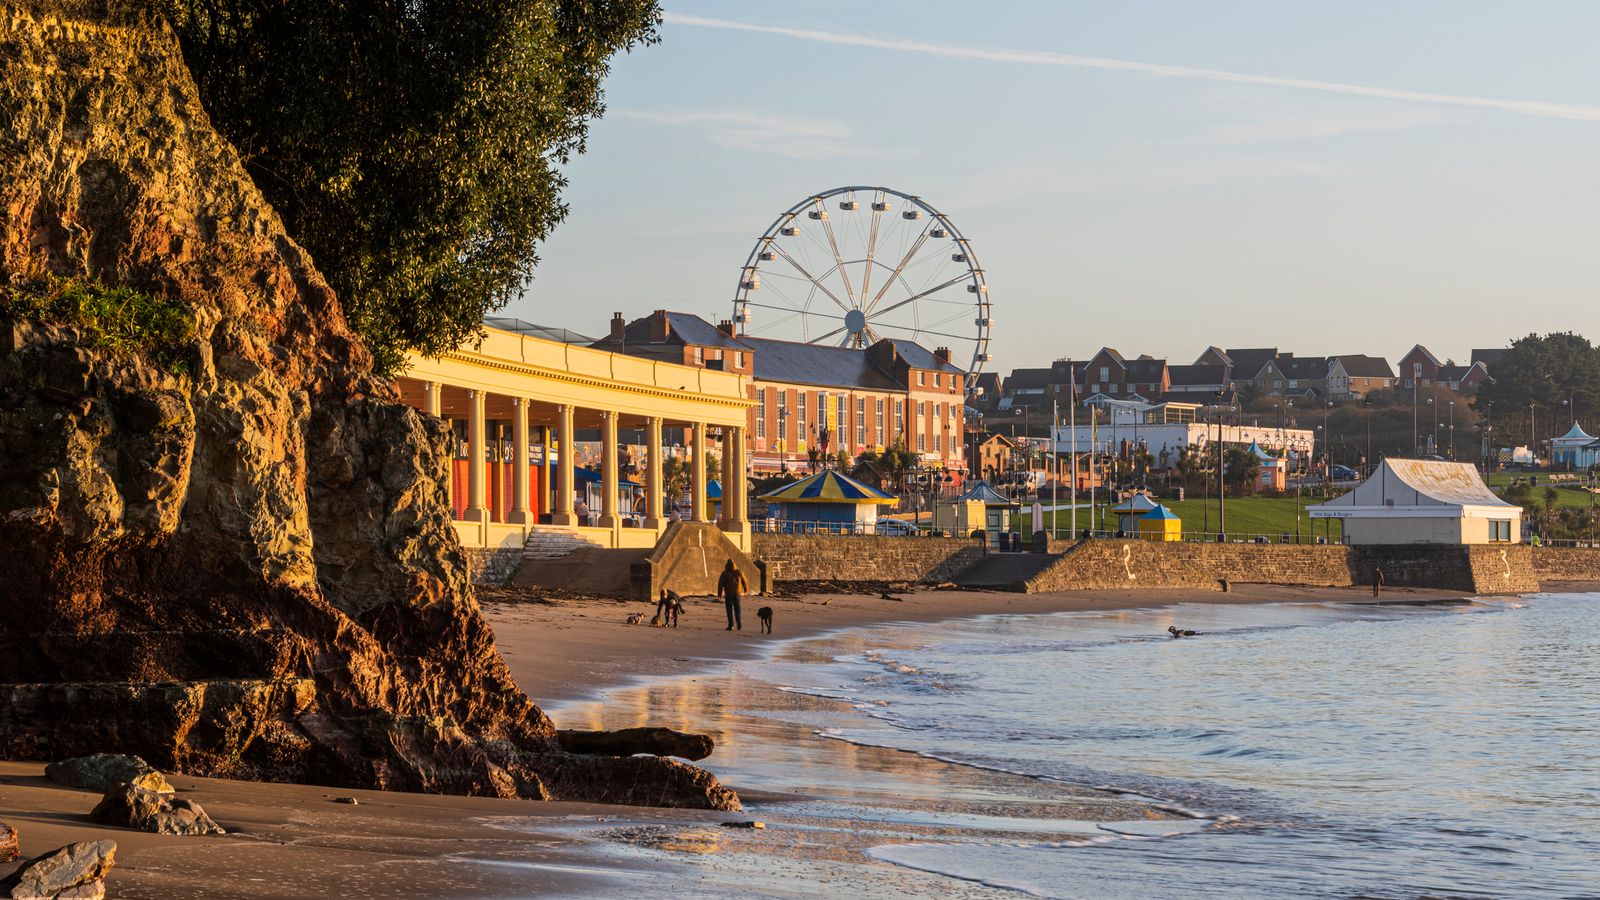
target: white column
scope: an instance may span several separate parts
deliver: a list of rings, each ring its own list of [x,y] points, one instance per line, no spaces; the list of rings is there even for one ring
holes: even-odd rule
[[[513,399],[513,437],[514,451],[512,488],[513,494],[509,521],[518,524],[532,524],[528,503],[530,493],[529,478],[530,451],[529,444],[528,403],[525,398],[517,397]]]
[[[692,467],[692,488],[691,492],[692,510],[692,520],[698,522],[707,521],[706,496],[707,492],[706,455],[706,423],[694,423],[691,443]]]
[[[430,415],[436,417],[442,417],[442,385],[437,382],[424,382],[426,401],[426,412]]]
[[[663,473],[661,419],[657,417],[646,419],[647,456],[646,479],[647,501],[646,528],[657,529],[662,526],[664,519]]]
[[[618,414],[613,411],[602,411],[602,504],[600,524],[604,527],[614,528],[619,526],[618,508]]]
[[[485,491],[486,459],[486,430],[485,415],[486,393],[479,390],[469,390],[469,428],[468,432],[469,454],[468,505],[465,517],[468,521],[486,523],[489,519],[489,512],[486,506]]]
[[[558,419],[556,439],[558,450],[557,483],[552,523],[557,525],[572,526],[577,524],[574,509],[574,452],[573,441],[575,433],[573,406],[561,404],[558,408]]]

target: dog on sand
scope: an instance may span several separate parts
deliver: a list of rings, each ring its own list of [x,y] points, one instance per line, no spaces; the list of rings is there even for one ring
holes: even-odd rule
[[[761,627],[762,633],[772,633],[772,627],[773,611],[770,606],[765,606],[757,609],[757,614]]]

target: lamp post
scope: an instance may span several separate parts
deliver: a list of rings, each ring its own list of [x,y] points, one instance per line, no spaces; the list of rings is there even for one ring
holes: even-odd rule
[[[1430,419],[1436,421],[1434,413],[1435,398],[1430,396],[1427,400],[1430,408]],[[1430,449],[1436,453],[1437,447],[1437,425],[1433,430],[1433,435]]]
[[[1454,413],[1455,401],[1451,400],[1448,404],[1449,408],[1449,458],[1453,461],[1456,457],[1456,452],[1454,432]]]
[[[1366,454],[1363,459],[1362,474],[1363,481],[1370,475],[1372,459],[1371,414],[1371,397],[1363,397],[1363,404],[1365,415],[1366,437]]]

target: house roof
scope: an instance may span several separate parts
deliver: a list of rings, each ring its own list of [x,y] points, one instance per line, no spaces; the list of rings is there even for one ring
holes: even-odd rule
[[[1384,460],[1378,471],[1354,490],[1334,500],[1311,508],[1313,518],[1331,518],[1357,510],[1380,514],[1406,515],[1408,510],[1458,512],[1471,508],[1517,516],[1521,508],[1494,495],[1471,463],[1390,458]]]
[[[1385,358],[1368,356],[1363,354],[1349,354],[1336,356],[1332,358],[1338,361],[1348,376],[1353,377],[1378,378],[1395,378],[1394,372]]]
[[[1163,380],[1163,371],[1167,368],[1165,359],[1152,359],[1143,357],[1128,362],[1124,377],[1125,383],[1153,383],[1160,384]]]
[[[1435,366],[1443,365],[1439,359],[1430,351],[1424,346],[1417,344],[1402,359],[1402,363],[1413,355],[1420,352],[1426,360]]]
[[[1225,380],[1225,368],[1220,365],[1168,365],[1168,371],[1171,385],[1178,386],[1222,385]]]
[[[1230,349],[1225,352],[1232,364],[1232,374],[1239,378],[1253,378],[1267,363],[1280,355],[1277,348],[1244,348],[1240,349]]]
[[[1470,360],[1474,363],[1482,362],[1486,367],[1491,367],[1501,361],[1509,348],[1481,348],[1472,350]]]
[[[1285,354],[1275,360],[1280,371],[1287,377],[1295,379],[1318,379],[1326,377],[1329,364],[1328,357],[1296,357],[1291,354]]]
[[[1019,390],[1048,388],[1054,383],[1052,379],[1053,369],[1045,368],[1019,368],[1013,370],[1005,381],[1004,390],[1009,393]]]
[[[1452,365],[1439,367],[1436,378],[1439,380],[1455,382],[1463,381],[1475,369],[1482,370],[1486,377],[1487,371],[1480,362],[1469,365]]]
[[[902,361],[907,365],[914,368],[954,373],[962,373],[964,370],[948,362],[941,361],[935,353],[912,341],[895,338],[886,338],[887,343],[891,344]]]
[[[807,477],[761,495],[760,499],[787,503],[817,503],[882,504],[894,502],[897,498],[832,469],[826,469]]]

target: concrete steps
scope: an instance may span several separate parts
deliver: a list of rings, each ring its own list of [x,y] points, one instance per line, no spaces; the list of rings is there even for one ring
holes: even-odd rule
[[[585,541],[561,556],[525,558],[509,581],[512,586],[556,591],[572,594],[626,598],[631,595],[632,565],[649,557],[652,549],[607,549]]]
[[[574,531],[556,526],[539,525],[531,529],[524,548],[522,557],[524,561],[557,559],[565,557],[580,549],[587,548],[599,548],[597,544],[582,537]]]
[[[1062,554],[1036,553],[999,553],[991,554],[959,574],[953,581],[964,587],[1023,592],[1028,592],[1028,582],[1059,559]]]

